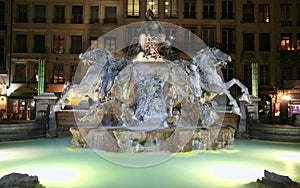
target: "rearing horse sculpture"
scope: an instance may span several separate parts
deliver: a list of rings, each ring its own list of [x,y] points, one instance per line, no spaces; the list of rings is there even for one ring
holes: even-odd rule
[[[232,85],[236,84],[240,87],[243,94],[245,100],[249,103],[249,95],[248,90],[238,79],[233,79],[225,84],[221,76],[217,72],[218,69],[228,64],[226,63],[231,61],[231,57],[220,50],[215,48],[206,47],[197,53],[197,56],[194,57],[191,63],[197,66],[197,70],[200,76],[200,81],[199,83],[201,88],[205,91],[202,95],[204,101],[209,101],[217,95],[225,94],[228,98],[230,102],[229,104],[234,106],[232,108],[232,113],[239,115],[241,115],[239,106],[238,106],[237,102],[230,93],[229,89]]]

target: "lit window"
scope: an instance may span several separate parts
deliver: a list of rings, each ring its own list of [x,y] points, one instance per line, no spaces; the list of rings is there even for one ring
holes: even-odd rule
[[[177,16],[177,0],[165,0],[165,4],[164,2],[165,8],[165,18],[177,18],[178,14]]]
[[[151,9],[153,11],[154,17],[155,17],[157,18],[159,13],[158,10],[159,10],[158,5],[158,0],[147,0],[146,9],[146,10]]]
[[[127,17],[139,17],[140,15],[140,9],[139,0],[128,0],[127,3]]]
[[[268,4],[259,4],[259,8],[258,21],[261,22],[269,23],[270,21],[270,5]]]
[[[284,33],[286,34],[281,34],[281,49],[284,50],[293,50],[291,49],[292,45],[291,43],[292,35],[290,33]]]

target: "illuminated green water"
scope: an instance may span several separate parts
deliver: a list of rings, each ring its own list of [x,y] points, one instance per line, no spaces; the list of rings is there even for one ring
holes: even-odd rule
[[[114,188],[157,187],[245,187],[250,182],[262,177],[264,169],[288,176],[295,181],[300,182],[300,143],[288,143],[270,142],[254,140],[236,140],[234,146],[231,150],[211,151],[197,151],[181,154],[176,154],[168,160],[160,164],[154,166],[142,168],[125,167],[109,162],[98,155],[90,149],[74,149],[70,147],[70,142],[71,138],[60,138],[56,139],[43,139],[13,142],[0,142],[0,177],[13,172],[24,173],[31,175],[37,175],[41,183],[47,187],[81,187],[91,188],[96,187]],[[132,160],[146,160],[152,155],[148,153],[130,154],[119,154],[105,153],[105,155],[128,158]]]

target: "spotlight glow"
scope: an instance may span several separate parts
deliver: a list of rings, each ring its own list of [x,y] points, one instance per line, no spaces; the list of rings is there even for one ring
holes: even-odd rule
[[[0,161],[3,160],[9,159],[13,156],[16,155],[12,152],[0,152]]]
[[[282,153],[277,156],[280,156],[281,158],[285,158],[283,159],[288,160],[296,162],[300,162],[300,153]]]
[[[45,182],[43,183],[52,182],[58,183],[61,182],[65,183],[74,181],[79,176],[79,172],[77,170],[68,168],[50,168],[52,167],[46,168],[42,168],[38,167],[36,168],[24,169],[17,171],[19,172],[32,175],[37,175],[39,179],[40,182]]]
[[[227,165],[225,166],[217,166],[213,171],[213,176],[218,179],[229,181],[243,181],[248,182],[255,181],[257,178],[262,177],[264,176],[263,172],[261,169],[245,168],[247,167],[231,166]]]

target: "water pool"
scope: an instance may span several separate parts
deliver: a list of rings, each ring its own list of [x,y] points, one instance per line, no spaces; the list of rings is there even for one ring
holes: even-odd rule
[[[95,187],[112,188],[159,187],[170,187],[174,188],[181,187],[252,187],[248,183],[262,177],[264,169],[280,174],[288,176],[295,181],[300,182],[300,143],[294,143],[272,142],[256,140],[235,140],[234,146],[230,149],[226,150],[212,151],[194,151],[186,153],[175,154],[163,162],[156,165],[145,167],[128,167],[117,164],[103,158],[103,156],[108,156],[131,161],[143,161],[156,156],[149,153],[126,153],[111,153],[103,152],[103,155],[99,155],[91,149],[78,149],[71,148],[70,143],[71,138],[57,138],[55,139],[40,139],[23,141],[5,142],[0,142],[0,177],[13,172],[30,174],[38,176],[41,184],[51,188],[70,187],[74,188],[79,187],[91,188]]]

